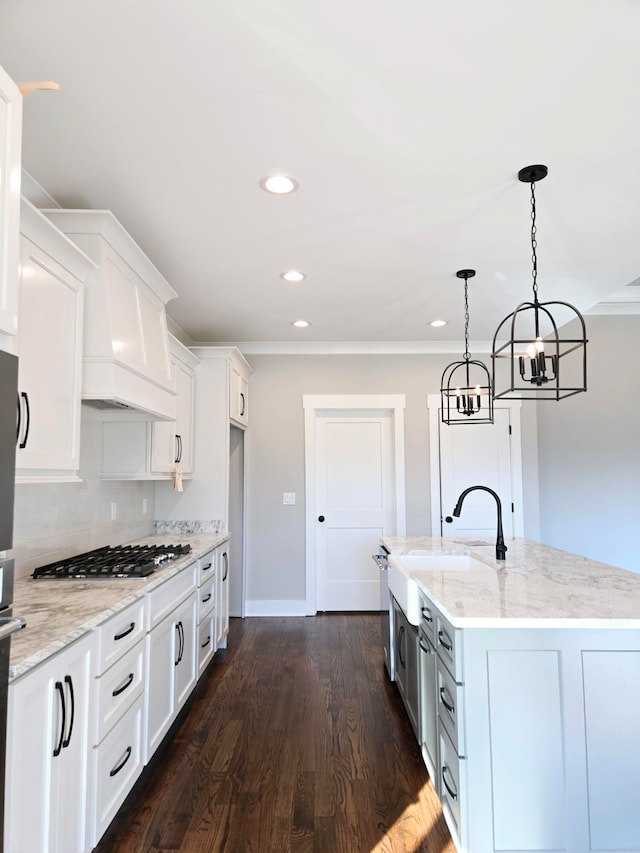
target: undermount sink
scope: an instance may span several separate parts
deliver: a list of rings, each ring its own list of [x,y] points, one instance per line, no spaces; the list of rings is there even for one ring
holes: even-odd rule
[[[458,554],[427,553],[429,554],[391,554],[388,561],[389,565],[388,581],[389,589],[405,613],[409,622],[414,625],[420,625],[420,601],[419,588],[415,579],[411,576],[413,572],[428,571],[467,571],[475,569],[487,569],[486,565],[469,555]]]

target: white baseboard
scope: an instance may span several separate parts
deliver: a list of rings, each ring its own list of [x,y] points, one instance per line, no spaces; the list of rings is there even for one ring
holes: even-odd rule
[[[245,614],[247,617],[256,616],[303,616],[307,615],[307,604],[306,600],[256,600],[252,601],[246,600]]]

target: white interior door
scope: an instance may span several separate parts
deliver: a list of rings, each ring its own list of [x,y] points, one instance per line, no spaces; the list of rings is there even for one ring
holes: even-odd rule
[[[379,571],[371,557],[378,551],[380,536],[405,535],[404,457],[404,395],[338,395],[304,396],[305,420],[307,573],[307,613],[312,614],[320,610],[380,610]]]
[[[509,406],[503,408],[496,406],[494,410],[494,424],[443,425],[437,410],[437,419],[431,411],[431,431],[432,476],[437,480],[432,485],[433,516],[432,529],[434,534],[454,538],[494,537],[496,533],[496,505],[492,497],[484,491],[471,492],[465,499],[460,517],[453,517],[451,524],[445,521],[447,516],[451,516],[459,496],[467,488],[474,485],[482,485],[493,489],[501,499],[504,534],[507,538],[523,535],[522,510],[522,486],[519,409]],[[434,449],[433,432],[438,437]]]

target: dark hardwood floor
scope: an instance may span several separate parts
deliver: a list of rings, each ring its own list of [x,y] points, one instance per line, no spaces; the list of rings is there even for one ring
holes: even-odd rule
[[[266,618],[232,619],[227,650],[220,651],[188,703],[187,713],[178,720],[97,847],[97,853],[218,853],[419,853],[456,853],[395,686],[383,674],[379,615],[339,613],[308,618]]]

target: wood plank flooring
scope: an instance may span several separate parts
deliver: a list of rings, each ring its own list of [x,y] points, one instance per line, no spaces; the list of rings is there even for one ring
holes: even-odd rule
[[[227,650],[220,650],[188,703],[188,711],[176,723],[96,849],[96,853],[336,853],[456,853],[395,686],[383,674],[379,615],[343,613],[304,618],[264,618],[232,619]]]

